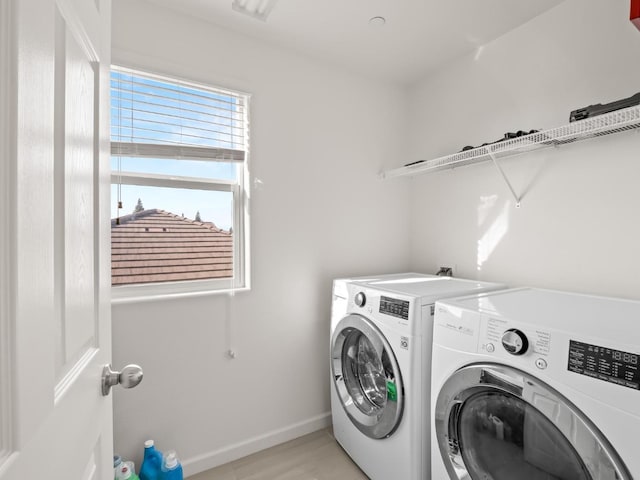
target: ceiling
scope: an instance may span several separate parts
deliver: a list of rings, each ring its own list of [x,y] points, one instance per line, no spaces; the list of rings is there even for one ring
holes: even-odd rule
[[[147,0],[153,4],[160,5],[276,46],[332,63],[356,72],[403,84],[415,82],[447,61],[473,51],[564,1],[561,0],[278,0],[265,22],[232,10],[232,0]],[[370,25],[369,20],[378,16],[386,20],[383,26]]]

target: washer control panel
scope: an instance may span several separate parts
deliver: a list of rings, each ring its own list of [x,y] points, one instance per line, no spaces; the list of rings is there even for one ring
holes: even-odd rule
[[[385,296],[380,296],[380,302],[379,313],[385,314],[406,320],[408,320],[409,316],[409,301],[397,299]]]

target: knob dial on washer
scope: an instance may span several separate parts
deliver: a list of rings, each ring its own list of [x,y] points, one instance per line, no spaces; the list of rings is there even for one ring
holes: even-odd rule
[[[505,331],[502,337],[502,344],[507,352],[513,355],[522,355],[527,351],[528,347],[528,340],[525,334],[521,331],[517,329],[510,329]]]
[[[364,293],[362,292],[360,292],[355,295],[354,302],[358,307],[363,307],[366,303],[366,297]]]

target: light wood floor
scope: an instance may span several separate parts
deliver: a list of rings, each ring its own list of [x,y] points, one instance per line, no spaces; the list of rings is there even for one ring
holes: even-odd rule
[[[325,429],[268,449],[219,467],[189,477],[188,480],[367,480],[368,476],[364,475],[337,443],[333,437],[330,429]]]

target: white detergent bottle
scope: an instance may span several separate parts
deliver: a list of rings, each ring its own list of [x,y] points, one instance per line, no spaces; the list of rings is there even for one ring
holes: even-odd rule
[[[139,477],[135,473],[130,467],[130,466],[125,463],[121,463],[119,467],[118,466],[118,471],[116,475],[116,480],[139,480]]]

